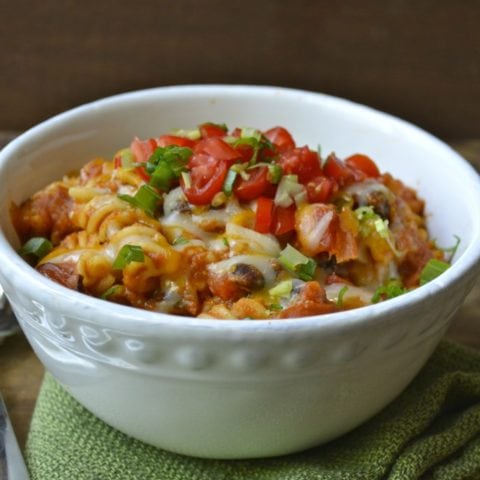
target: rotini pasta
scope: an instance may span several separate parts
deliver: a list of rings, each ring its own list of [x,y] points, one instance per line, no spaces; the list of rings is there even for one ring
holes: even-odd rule
[[[443,253],[428,237],[423,212],[424,205],[415,192],[388,174],[381,174],[371,158],[357,154],[340,161],[333,153],[325,159],[307,147],[297,147],[289,132],[279,126],[264,132],[252,129],[236,129],[229,132],[221,125],[205,124],[194,130],[143,141],[136,138],[129,148],[120,150],[111,160],[96,158],[85,165],[78,173],[51,184],[19,206],[12,205],[13,222],[24,245],[21,252],[46,276],[70,288],[107,300],[161,312],[224,319],[288,318],[328,313],[385,300],[417,287],[448,266]]]

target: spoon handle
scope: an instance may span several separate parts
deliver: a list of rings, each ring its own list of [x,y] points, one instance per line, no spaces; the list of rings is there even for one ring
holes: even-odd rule
[[[29,478],[26,466],[23,459],[22,455],[14,434],[13,429],[2,397],[0,394],[0,480],[28,480]]]

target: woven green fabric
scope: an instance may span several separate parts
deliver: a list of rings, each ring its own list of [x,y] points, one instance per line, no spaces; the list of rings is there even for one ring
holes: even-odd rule
[[[36,406],[27,445],[27,460],[33,480],[285,480],[356,480],[433,478],[441,480],[480,479],[480,352],[444,342],[438,348],[426,366],[404,393],[373,419],[354,431],[329,444],[285,457],[244,461],[220,461],[191,458],[160,450],[130,438],[106,425],[79,405],[50,375],[46,375]]]

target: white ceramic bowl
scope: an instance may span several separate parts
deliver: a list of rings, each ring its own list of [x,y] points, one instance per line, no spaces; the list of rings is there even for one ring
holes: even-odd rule
[[[17,138],[0,153],[0,205],[2,210],[0,241],[0,278],[26,335],[41,361],[78,401],[103,420],[131,436],[172,451],[203,457],[240,458],[285,454],[325,442],[348,431],[372,416],[398,395],[422,367],[448,327],[449,320],[474,283],[480,255],[480,188],[478,175],[461,157],[440,141],[410,124],[363,106],[321,94],[270,87],[214,86],[168,87],[125,94],[85,105],[46,121]],[[427,201],[430,232],[440,245],[451,245],[458,234],[462,240],[452,268],[431,283],[394,300],[347,312],[299,319],[264,321],[224,321],[177,317],[143,311],[88,297],[47,280],[24,262],[14,251],[19,246],[7,212],[12,201],[19,203],[41,187],[98,155],[110,156],[134,136],[149,137],[177,127],[191,128],[206,120],[262,128],[282,125],[289,129],[300,144],[321,145],[323,152],[335,151],[341,157],[358,151],[372,156],[381,167],[417,189]]]

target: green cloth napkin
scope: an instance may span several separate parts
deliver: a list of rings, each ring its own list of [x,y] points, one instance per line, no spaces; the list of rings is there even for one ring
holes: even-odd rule
[[[375,417],[354,431],[329,444],[284,457],[241,461],[221,461],[192,458],[160,450],[133,439],[108,426],[79,405],[50,375],[46,375],[36,406],[27,445],[27,460],[33,480],[272,480],[356,480],[433,478],[438,479],[480,479],[480,353],[445,341],[438,348],[426,366],[402,395]]]

